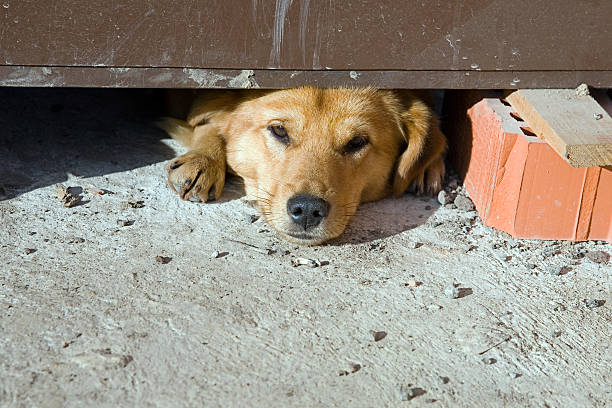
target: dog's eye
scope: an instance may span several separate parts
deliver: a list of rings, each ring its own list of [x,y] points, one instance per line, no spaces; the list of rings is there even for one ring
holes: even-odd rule
[[[367,137],[361,136],[355,136],[345,145],[343,150],[345,154],[355,153],[363,148],[368,144],[369,144],[369,139],[368,141]]]
[[[289,145],[289,136],[287,130],[281,125],[276,124],[278,125],[271,125],[267,128],[275,138],[285,145]]]

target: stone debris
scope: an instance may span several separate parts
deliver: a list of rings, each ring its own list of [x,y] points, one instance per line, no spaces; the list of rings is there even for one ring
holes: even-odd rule
[[[438,194],[437,198],[438,202],[442,205],[451,204],[449,203],[453,202],[453,198],[452,195],[451,195],[444,190],[441,190]]]
[[[319,261],[314,259],[303,258],[299,257],[291,260],[292,267],[296,267],[304,265],[313,268],[319,267],[323,265],[324,264]]]
[[[444,385],[449,383],[450,380],[449,377],[443,376],[439,376],[438,379],[440,383]]]
[[[473,203],[469,198],[462,195],[458,195],[455,199],[454,202],[455,206],[460,210],[465,211],[473,211],[475,208]]]
[[[59,183],[55,185],[56,195],[61,201],[64,207],[70,208],[75,206],[81,202],[81,197],[77,194],[75,195],[69,188],[62,184]]]
[[[407,401],[412,400],[412,399],[425,394],[427,392],[423,389],[418,387],[414,387],[413,388],[411,384],[407,385],[408,386],[401,385],[399,389],[400,399],[402,401]]]
[[[138,200],[140,201],[125,201],[121,204],[123,208],[143,208],[144,206],[144,201],[142,200]]]
[[[211,253],[211,258],[214,259],[222,258],[230,254],[226,251],[213,251],[212,255]]]
[[[459,298],[460,292],[459,288],[454,285],[448,285],[444,290],[445,295],[449,298],[454,299],[455,299]]]
[[[168,264],[172,259],[171,257],[161,256],[156,256],[155,259],[158,263],[164,264]]]
[[[423,244],[420,242],[413,241],[409,241],[407,245],[408,248],[415,249],[421,247]]]
[[[252,224],[259,220],[260,218],[260,216],[255,214],[250,214],[245,217],[245,218],[247,222]]]
[[[606,301],[595,299],[584,299],[584,303],[586,307],[592,309],[592,308],[596,308],[602,306],[605,302]]]
[[[375,342],[381,341],[382,340],[387,336],[387,332],[383,331],[373,331],[372,334]]]
[[[591,95],[590,94],[590,93],[588,85],[585,83],[583,83],[579,85],[575,90],[577,96],[582,96],[582,97]]]
[[[86,188],[88,189],[84,189],[84,192],[91,195],[99,195],[112,194],[110,191],[102,189],[94,188]]]

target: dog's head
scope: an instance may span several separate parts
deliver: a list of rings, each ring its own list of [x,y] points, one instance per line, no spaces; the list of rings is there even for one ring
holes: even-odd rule
[[[370,89],[321,89],[306,87],[294,89],[275,91],[243,100],[229,115],[223,132],[227,143],[227,154],[229,167],[245,180],[246,195],[258,202],[263,216],[272,227],[291,241],[301,244],[317,244],[340,235],[354,214],[360,202],[380,199],[392,192],[402,194],[413,180],[418,188],[439,189],[441,174],[437,174],[433,183],[424,171],[445,149],[444,139],[435,141],[441,146],[428,149],[427,136],[431,131],[432,118],[429,109],[420,101],[412,97],[401,99],[393,92]]]

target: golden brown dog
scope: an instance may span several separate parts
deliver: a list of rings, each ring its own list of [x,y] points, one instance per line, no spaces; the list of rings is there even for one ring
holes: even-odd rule
[[[342,233],[361,202],[378,200],[392,193],[399,197],[410,187],[418,193],[437,193],[440,189],[445,170],[443,159],[446,142],[430,109],[411,93],[371,89],[319,89],[311,87],[272,91],[208,91],[194,98],[185,121],[167,118],[159,125],[190,150],[167,164],[169,186],[185,200],[206,202],[210,195],[218,200],[224,186],[226,169],[244,179],[247,197],[256,201],[265,220],[285,238],[300,244],[313,245],[335,237]]]

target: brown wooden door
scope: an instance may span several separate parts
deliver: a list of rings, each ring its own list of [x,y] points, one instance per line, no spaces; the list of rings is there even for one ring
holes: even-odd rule
[[[0,85],[95,86],[260,87],[282,87],[308,83],[323,85],[351,84],[390,87],[461,88],[568,87],[583,82],[602,87],[612,87],[612,33],[609,27],[612,14],[612,1],[408,0],[178,0],[118,0],[102,2],[79,0],[0,0]]]

